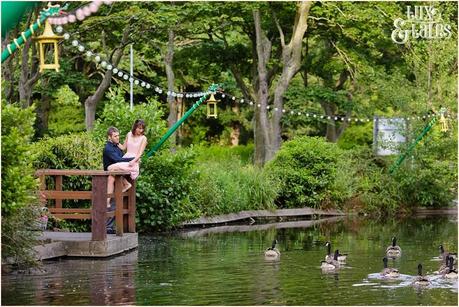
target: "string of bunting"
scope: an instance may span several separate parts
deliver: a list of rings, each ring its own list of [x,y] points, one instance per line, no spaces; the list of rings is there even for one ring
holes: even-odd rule
[[[113,76],[125,81],[133,82],[136,86],[140,86],[147,89],[152,89],[159,94],[165,93],[169,96],[180,98],[198,98],[211,93],[209,92],[184,92],[164,91],[160,86],[155,86],[148,82],[137,77],[133,76],[112,64],[107,60],[103,59],[101,55],[89,50],[86,46],[74,38],[71,42],[72,46],[82,53],[85,52],[87,58],[94,61],[104,69],[113,71]],[[307,112],[274,107],[268,105],[266,108],[269,111],[279,112],[280,111],[285,114],[304,116],[308,118],[318,120],[318,119],[338,122],[361,123],[373,121],[373,118],[351,117],[339,115],[331,116],[311,112]],[[407,121],[431,118],[439,115],[435,113],[428,113],[430,114],[411,116],[397,116],[393,118],[388,118],[390,123],[400,121],[400,119]],[[221,98],[227,98],[242,105],[246,104],[250,106],[260,108],[262,104],[256,104],[251,101],[247,101],[243,99],[227,93],[221,93]],[[71,35],[68,33],[64,33],[63,38],[69,42]],[[60,26],[57,26],[56,32],[61,33],[64,29]],[[450,117],[448,113],[445,117]]]

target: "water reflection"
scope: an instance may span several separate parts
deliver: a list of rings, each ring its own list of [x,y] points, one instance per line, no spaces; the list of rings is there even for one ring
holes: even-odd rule
[[[139,237],[139,250],[122,256],[104,260],[67,259],[46,263],[47,274],[40,276],[2,276],[2,305],[20,304],[63,305],[113,305],[124,304],[147,305],[416,305],[457,305],[457,281],[445,281],[434,274],[440,264],[432,259],[438,256],[438,246],[443,243],[450,250],[457,250],[457,224],[443,217],[416,219],[376,221],[362,218],[345,218],[279,223],[272,225],[230,226],[189,231],[185,233]],[[404,251],[400,258],[389,260],[388,266],[400,269],[401,277],[395,280],[385,280],[380,278],[386,247],[393,236],[397,236],[397,242]],[[321,273],[320,264],[327,252],[325,241],[331,241],[334,248],[349,254],[346,265],[338,271],[329,274]],[[419,289],[412,286],[412,280],[417,274],[417,263],[423,263],[424,274],[430,278],[432,286],[425,289]],[[264,252],[274,239],[278,239],[278,247],[281,253],[280,261],[274,262],[265,261]]]
[[[224,233],[231,232],[240,232],[257,231],[273,229],[301,228],[306,228],[324,223],[334,223],[345,218],[342,216],[338,216],[336,217],[332,217],[320,219],[310,220],[283,222],[272,223],[257,225],[252,224],[250,225],[230,225],[220,226],[196,230],[187,230],[180,233],[181,236],[188,237],[202,236],[210,234]]]
[[[2,276],[2,303],[10,305],[27,305],[31,304],[42,305],[105,305],[134,304],[136,300],[135,291],[135,268],[138,258],[138,250],[133,251],[110,259],[89,259],[63,258],[59,260],[43,262],[44,273],[36,274],[18,274],[7,276]]]

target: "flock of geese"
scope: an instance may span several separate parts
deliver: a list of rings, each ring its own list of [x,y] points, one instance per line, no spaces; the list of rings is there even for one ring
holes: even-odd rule
[[[439,259],[441,259],[442,263],[439,270],[434,273],[449,279],[458,279],[457,270],[454,266],[457,262],[457,253],[447,252],[442,245],[439,246],[440,254]],[[380,273],[381,277],[390,278],[397,278],[401,275],[398,269],[388,267],[388,258],[394,259],[402,256],[402,252],[401,247],[397,245],[396,237],[392,237],[392,244],[387,247],[385,256],[383,259],[383,269]],[[339,269],[342,266],[346,264],[348,254],[340,254],[337,248],[332,255],[331,248],[331,243],[327,241],[325,245],[327,248],[327,253],[325,256],[325,260],[321,261],[321,269],[326,272],[335,271]],[[279,250],[276,248],[277,240],[273,240],[271,248],[270,246],[265,252],[265,260],[279,260],[281,255]],[[418,274],[412,283],[417,286],[427,286],[431,283],[428,278],[422,274],[422,265],[421,262],[418,266]]]

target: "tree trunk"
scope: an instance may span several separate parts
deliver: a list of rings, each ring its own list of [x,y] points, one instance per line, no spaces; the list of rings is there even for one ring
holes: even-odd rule
[[[254,140],[255,145],[254,162],[258,165],[263,165],[266,161],[267,152],[270,151],[271,145],[270,135],[271,131],[269,124],[267,111],[268,99],[268,77],[267,66],[271,51],[271,43],[267,38],[261,26],[261,22],[259,8],[253,11],[256,39],[256,45],[258,73],[258,88],[255,101],[256,105],[254,119],[255,119]]]
[[[87,97],[84,103],[85,107],[85,123],[87,131],[92,130],[94,125],[95,117],[97,103],[102,99],[107,89],[110,87],[112,75],[112,71],[107,69],[102,80],[95,92],[92,96]],[[121,42],[114,53],[111,62],[115,67],[119,64],[121,57],[126,46],[131,29],[130,29],[129,22],[124,30]]]
[[[34,60],[34,55],[37,56],[37,51],[35,47],[32,43],[32,39],[29,39],[24,43],[21,54],[21,70],[18,87],[19,91],[19,100],[23,108],[28,108],[31,104],[31,99],[34,85],[38,81],[40,74],[38,64],[36,57]],[[31,24],[34,12],[31,12],[28,17],[27,24]],[[29,52],[32,45],[32,52],[31,51],[32,59],[31,64],[29,64],[30,57]],[[38,9],[34,11],[38,17]]]
[[[337,121],[333,122],[328,121],[326,127],[326,137],[327,141],[332,142],[336,142],[338,137],[337,134]],[[320,102],[321,105],[326,115],[327,116],[334,117],[335,115],[336,110],[336,106],[333,104],[325,102]]]
[[[168,36],[168,40],[166,53],[164,59],[166,71],[167,81],[168,87],[168,91],[173,92],[174,90],[175,77],[173,69],[174,47],[174,42],[175,34],[173,30],[169,28]],[[172,95],[168,95],[167,99],[169,107],[168,123],[168,127],[171,128],[177,121],[177,104],[176,99]],[[172,143],[171,151],[174,152],[176,151],[176,132],[170,136],[171,145]]]
[[[42,96],[40,102],[40,107],[38,108],[37,109],[36,136],[41,137],[47,133],[48,129],[48,123],[49,115],[51,104],[51,98],[50,96],[46,94],[42,94]]]
[[[241,129],[241,125],[238,121],[234,121],[233,123],[232,121],[231,127],[230,138],[231,146],[238,146],[239,144],[239,140]],[[232,108],[232,110],[235,114],[239,114],[240,112],[239,104],[237,102]]]
[[[177,105],[177,121],[184,115],[185,111],[185,103],[183,98],[179,98],[178,97],[176,107]],[[180,146],[182,145],[183,133],[183,125],[181,125],[177,130],[176,135],[177,133],[176,142],[179,147]],[[182,88],[179,90],[183,92],[183,89]]]
[[[282,48],[282,60],[283,70],[275,89],[274,96],[274,109],[271,121],[272,131],[272,142],[269,147],[266,156],[266,161],[271,160],[280,147],[281,143],[281,124],[283,104],[283,97],[292,79],[300,69],[301,65],[302,42],[307,29],[307,19],[312,2],[309,1],[298,3],[292,36],[290,41],[286,46],[283,32],[275,17],[280,35]]]
[[[237,146],[239,145],[240,129],[240,125],[237,123],[233,123],[230,135],[230,138],[231,146]]]
[[[328,121],[326,128],[326,137],[327,141],[335,143],[337,141],[348,125],[348,121],[347,120],[343,122],[338,126],[338,121]],[[349,71],[345,68],[341,73],[339,78],[334,87],[334,91],[338,91],[343,89],[345,83],[350,75]],[[320,103],[326,115],[332,117],[332,118],[336,115],[337,107],[334,103],[324,101]],[[345,116],[347,117],[351,114],[349,113]]]
[[[2,77],[5,82],[5,86],[3,86],[3,95],[8,104],[17,101],[17,97],[14,97],[15,92],[14,90],[16,87],[15,83],[14,68],[14,64],[13,64],[16,59],[15,54],[17,53],[13,53],[2,65]],[[4,50],[11,39],[11,37],[16,37],[19,30],[15,29],[12,33],[12,35],[7,35],[2,42],[2,50]]]

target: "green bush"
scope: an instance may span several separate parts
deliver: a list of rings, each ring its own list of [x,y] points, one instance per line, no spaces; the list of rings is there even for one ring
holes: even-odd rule
[[[222,161],[207,161],[199,163],[194,167],[199,174],[199,179],[195,187],[191,192],[191,200],[199,209],[202,214],[208,216],[230,213],[245,210],[275,209],[274,201],[278,191],[278,185],[277,181],[273,179],[263,170],[251,165],[244,165],[237,158],[233,157]]]
[[[35,113],[33,108],[22,109],[14,105],[7,105],[2,102],[2,112],[1,116],[2,120],[1,131],[1,148],[2,152],[1,156],[2,170],[1,174],[2,198],[2,203],[1,208],[3,217],[10,215],[17,209],[25,206],[34,201],[34,192],[38,186],[34,174],[34,169],[32,165],[33,156],[31,150],[30,141],[33,135],[33,124],[35,120]]]
[[[283,144],[273,160],[266,165],[267,170],[272,176],[277,177],[281,185],[280,193],[276,201],[280,207],[287,208],[292,208],[302,206],[320,207],[322,203],[331,197],[331,192],[335,179],[338,162],[341,158],[342,152],[335,144],[326,142],[323,138],[313,137],[299,137]]]
[[[176,154],[172,155],[169,151],[164,150],[149,158],[142,161],[140,175],[137,180],[137,215],[136,219],[138,228],[140,232],[169,229],[185,220],[198,217],[200,213],[194,205],[190,202],[189,197],[190,191],[195,183],[195,175],[192,171],[192,167],[195,155],[192,150],[179,150]]]
[[[129,103],[124,100],[124,95],[122,90],[118,88],[118,89],[111,91],[107,95],[110,101],[106,103],[100,118],[96,121],[93,132],[94,138],[98,141],[105,141],[107,138],[106,134],[109,127],[114,126],[120,130],[120,142],[124,142],[125,136],[132,128],[133,123],[138,119],[143,119],[147,125],[145,135],[148,140],[147,151],[149,146],[155,143],[164,131],[167,123],[161,119],[163,114],[158,107],[158,102],[153,99],[148,99],[148,103],[135,105],[131,111],[130,108]]]
[[[38,169],[42,168],[61,169],[102,169],[102,155],[104,143],[94,141],[89,133],[78,133],[80,134],[65,135],[52,138],[46,137],[33,145],[33,149],[36,154],[34,163],[34,167]]]
[[[2,165],[1,180],[1,205],[2,221],[1,226],[2,262],[13,262],[17,264],[30,264],[35,262],[30,252],[31,247],[36,244],[36,233],[29,227],[36,222],[39,215],[33,204],[36,200],[35,193],[38,186],[37,181],[34,177],[34,170],[32,166],[33,155],[30,149],[30,141],[34,133],[33,126],[35,115],[33,108],[22,109],[14,105],[6,105],[2,100],[1,127],[1,144],[2,154],[1,159]]]
[[[104,144],[95,142],[89,133],[81,133],[79,134],[65,135],[52,138],[47,137],[35,143],[33,147],[36,154],[34,165],[35,169],[79,169],[102,170],[102,154]],[[91,190],[91,180],[90,176],[66,176],[63,180],[63,190]],[[52,187],[54,186],[49,175],[46,182]]]
[[[344,204],[353,198],[357,192],[358,188],[359,182],[357,174],[357,169],[358,165],[355,163],[354,152],[350,150],[344,150],[342,156],[338,159],[335,171],[335,180],[331,182],[329,200],[333,207],[338,207],[345,210]]]
[[[401,207],[399,186],[397,182],[388,172],[391,160],[381,157],[375,156],[371,148],[366,148],[362,147],[347,151],[347,154],[352,165],[352,170],[349,174],[349,182],[355,185],[354,192],[352,196],[352,202],[347,204],[352,209],[365,212],[374,215],[385,216],[395,214]]]
[[[64,135],[53,138],[46,137],[33,145],[33,149],[35,153],[34,167],[38,169],[79,169],[102,170],[102,155],[104,143],[94,141],[89,133],[79,133],[81,134]],[[92,185],[90,176],[65,176],[63,179],[63,190],[75,191],[76,190],[83,190],[90,191]],[[90,201],[86,200],[63,200],[63,207],[76,208],[90,207]],[[70,230],[89,230],[89,221],[71,221],[62,225],[69,225]],[[46,177],[48,187],[53,189],[54,183],[51,176]]]
[[[48,132],[50,136],[55,136],[72,133],[81,132],[85,131],[85,126],[84,119],[85,121],[84,109],[80,102],[77,94],[70,89],[68,85],[63,85],[54,96],[54,99],[51,103],[51,108],[48,120]]]
[[[427,140],[419,144],[411,157],[406,159],[399,169],[394,173],[393,178],[397,182],[400,189],[400,196],[402,203],[410,207],[422,206],[425,207],[448,207],[457,195],[457,154],[456,150],[457,146],[457,141],[437,135],[434,132]]]
[[[33,250],[34,246],[38,245],[38,236],[40,233],[35,226],[37,225],[37,221],[40,216],[40,207],[36,204],[30,204],[24,207],[17,208],[14,213],[7,216],[2,216],[2,221],[1,225],[2,233],[1,237],[2,241],[1,245],[2,249],[1,255],[2,259],[2,263],[12,264],[19,268],[23,268],[31,266],[35,266],[38,264]]]
[[[340,148],[345,149],[351,149],[360,146],[371,147],[373,142],[373,124],[371,122],[361,125],[354,125],[347,127],[343,134],[339,139],[337,143]]]

